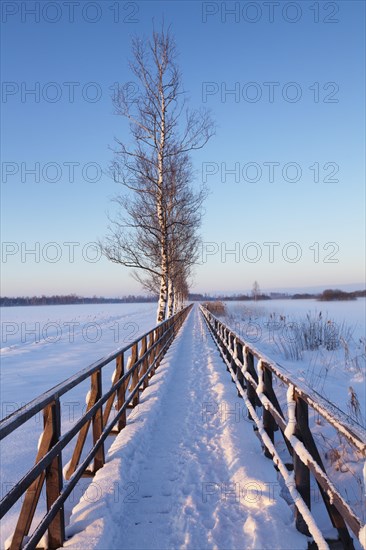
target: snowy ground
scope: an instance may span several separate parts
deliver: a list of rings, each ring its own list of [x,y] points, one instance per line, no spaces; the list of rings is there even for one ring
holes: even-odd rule
[[[237,397],[235,388],[195,306],[148,388],[141,396],[141,403],[129,416],[128,425],[116,439],[111,435],[107,464],[92,480],[82,479],[66,503],[66,516],[74,509],[67,531],[69,538],[66,545],[69,549],[89,550],[135,549],[208,548],[269,548],[284,549],[307,548],[307,540],[294,529],[292,508],[286,504],[287,494],[270,461],[263,456],[260,444],[254,433],[242,400]],[[114,349],[122,346],[155,325],[155,304],[109,305],[12,308],[2,308],[2,344],[1,393],[2,417],[6,415],[57,383]],[[314,358],[309,371],[309,351],[298,362],[283,358],[268,326],[268,316],[300,317],[299,309],[290,312],[283,306],[299,308],[301,301],[262,302],[249,311],[246,304],[229,304],[230,310],[226,320],[242,336],[305,380],[321,380]],[[357,348],[357,339],[362,338],[364,302],[357,301],[356,311],[349,324],[354,327],[352,356],[346,370],[341,368],[345,350],[331,354],[331,361],[323,349],[317,355],[324,367],[336,361],[337,368],[325,369],[328,392],[339,403],[351,383],[355,387],[361,402],[364,383],[362,356]],[[32,466],[43,421],[38,417],[28,423],[17,437],[10,436],[0,450],[2,494]],[[358,462],[343,462],[337,477],[346,481],[345,495],[361,515],[363,510]],[[80,417],[85,407],[86,384],[82,384],[62,402],[63,432]],[[18,508],[6,516],[1,528],[1,548],[12,531]],[[340,324],[349,317],[333,310],[333,318]],[[45,498],[42,494],[36,522],[43,516]],[[314,492],[315,511],[321,513],[319,492]],[[323,445],[338,445],[335,434],[326,434],[329,441]],[[110,384],[112,365],[103,376],[103,384]],[[335,304],[311,304],[324,312]],[[261,327],[260,339],[256,341],[254,322]],[[69,460],[71,449],[65,449],[63,465]],[[305,302],[302,315],[311,308],[310,301]],[[356,366],[351,360],[358,353],[360,357]],[[315,429],[324,430],[312,417]]]
[[[1,387],[2,417],[7,416],[16,408],[29,401],[92,362],[116,349],[124,346],[155,325],[156,303],[147,304],[108,304],[8,307],[0,309],[1,321]]]
[[[366,299],[360,298],[354,301],[344,302],[319,302],[315,300],[275,300],[259,302],[226,302],[227,313],[222,319],[245,341],[285,367],[326,398],[333,402],[346,413],[355,414],[350,408],[350,398],[349,387],[353,387],[360,404],[360,416],[354,419],[365,426],[366,418],[366,389],[365,385],[366,365]],[[314,327],[318,322],[329,327],[330,339],[337,343],[331,351],[322,345],[317,350],[301,352],[301,357],[295,359],[298,347],[296,343],[299,327],[303,321],[308,325],[307,315],[312,319]]]
[[[271,462],[263,456],[259,441],[246,417],[246,410],[234,387],[196,306],[195,306],[147,389],[143,392],[140,405],[131,415],[127,426],[116,439],[110,450],[106,466],[94,477],[95,499],[83,497],[75,508],[67,531],[70,538],[64,546],[69,549],[170,549],[177,548],[198,549],[219,548],[288,549],[307,548],[307,539],[295,530],[292,511],[281,495],[281,486]]]
[[[1,308],[1,326],[2,330],[1,345],[1,417],[6,416],[53,386],[117,348],[123,347],[155,325],[156,315],[156,304],[95,304],[91,305],[34,306]],[[7,437],[0,448],[1,478],[1,496],[4,496],[12,485],[31,468],[35,459],[38,440],[43,424],[39,413],[13,434]],[[85,397],[89,389],[89,382],[85,381],[64,396],[61,402],[62,426],[63,433],[73,425],[85,410]],[[5,547],[4,542],[12,532],[20,506],[20,501],[1,521],[1,548]],[[66,513],[70,513],[72,508],[79,499],[83,490],[88,484],[87,480],[82,480],[70,497],[66,505]],[[114,364],[103,369],[103,387],[109,387]],[[63,452],[63,464],[67,463],[71,456],[73,441]],[[45,495],[42,493],[36,519],[40,519],[45,506]]]

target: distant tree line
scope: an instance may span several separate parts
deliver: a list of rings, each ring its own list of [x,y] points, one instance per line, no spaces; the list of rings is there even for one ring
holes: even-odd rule
[[[212,296],[208,294],[189,294],[189,299],[193,301],[206,301],[204,302],[213,301],[238,301],[269,300],[272,298],[268,295],[262,293],[255,296],[251,294],[219,295]]]
[[[323,301],[337,301],[354,300],[358,297],[366,297],[366,290],[360,291],[348,292],[342,291],[338,289],[332,290],[334,289],[328,289],[323,291],[323,292],[319,297],[318,295],[318,300]]]
[[[321,294],[299,293],[293,295],[291,299],[316,299],[320,301],[341,301],[354,300],[359,297],[366,297],[366,290],[360,290],[351,292],[347,292],[337,289],[325,289]]]
[[[320,295],[315,294],[307,293],[297,293],[292,296],[292,299],[315,299]]]
[[[82,297],[75,294],[64,295],[21,297],[0,297],[0,307],[19,306],[52,305],[83,304],[93,304],[134,303],[153,303],[158,301],[158,295],[129,295],[124,297],[114,298],[108,298],[95,296],[91,297]],[[287,295],[286,298],[295,299],[317,299],[321,301],[352,300],[361,297],[366,297],[366,290],[360,290],[352,292],[345,292],[338,289],[326,289],[321,294],[297,293],[293,295]],[[189,301],[206,302],[215,302],[267,300],[276,299],[277,295],[258,294],[256,297],[251,294],[217,295],[213,295],[197,293],[191,293],[187,296]]]
[[[39,296],[25,297],[0,297],[0,307],[19,306],[57,305],[78,304],[94,304],[129,303],[134,303],[157,302],[157,296],[140,296],[130,295],[120,298],[109,298],[93,296],[94,297],[82,297],[75,294],[68,295]]]
[[[208,294],[189,294],[189,300],[208,302],[213,301],[223,302],[232,301],[254,301],[261,300],[284,299],[316,299],[320,301],[354,300],[359,297],[366,297],[366,290],[360,290],[351,292],[347,292],[336,289],[327,289],[320,293],[297,293],[292,295],[288,294],[272,293],[269,295],[262,293],[256,294],[252,290],[251,294],[218,295],[212,296]]]

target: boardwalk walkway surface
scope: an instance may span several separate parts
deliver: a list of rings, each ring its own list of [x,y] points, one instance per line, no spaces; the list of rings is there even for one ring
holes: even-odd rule
[[[239,398],[196,305],[158,369],[149,386],[141,395],[140,404],[131,414],[126,428],[118,435],[109,452],[107,463],[96,475],[91,488],[75,508],[67,532],[69,539],[64,546],[69,549],[95,549],[102,550],[137,549],[248,549],[294,549],[307,548],[307,539],[296,531],[291,510],[281,495],[282,487],[271,462],[263,456],[259,441],[254,434],[252,424],[247,421],[245,405]]]

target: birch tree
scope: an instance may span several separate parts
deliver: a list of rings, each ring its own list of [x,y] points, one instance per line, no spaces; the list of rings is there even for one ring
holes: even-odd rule
[[[170,30],[154,31],[151,40],[134,39],[132,46],[133,59],[129,67],[137,81],[139,91],[132,101],[125,88],[118,89],[113,99],[116,113],[128,120],[132,145],[116,139],[117,146],[111,170],[114,179],[125,187],[125,194],[116,198],[122,212],[111,222],[109,235],[101,245],[103,253],[112,261],[145,272],[148,281],[159,281],[159,299],[156,321],[161,322],[165,318],[168,298],[168,286],[174,264],[184,260],[175,258],[171,239],[180,222],[182,234],[185,225],[175,217],[177,208],[177,176],[188,184],[187,178],[189,171],[184,175],[184,162],[189,163],[189,152],[202,148],[213,134],[214,130],[210,116],[205,110],[191,111],[187,108],[181,75],[178,66],[175,42]],[[180,200],[185,195],[180,184]]]
[[[192,177],[191,168],[187,154],[180,157],[170,157],[168,176],[165,181],[169,182],[164,193],[166,225],[165,224],[168,258],[167,292],[168,296],[166,318],[174,313],[176,299],[187,292],[181,292],[181,288],[187,288],[192,266],[196,263],[199,256],[199,249],[200,239],[198,233],[200,227],[202,214],[202,206],[208,191],[202,186],[195,190],[190,183]],[[112,261],[120,262],[121,254],[126,265],[128,258],[130,267],[137,267],[137,261],[141,266],[141,257],[144,261],[143,270],[135,270],[132,275],[147,291],[159,294],[161,275],[159,259],[160,241],[160,229],[154,207],[154,201],[145,193],[136,193],[132,198],[120,197],[116,199],[121,209],[122,216],[120,221],[114,220],[113,225],[112,237],[105,242],[104,251]]]

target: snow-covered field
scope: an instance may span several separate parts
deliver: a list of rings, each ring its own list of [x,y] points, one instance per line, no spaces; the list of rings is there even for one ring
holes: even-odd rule
[[[156,303],[146,304],[110,304],[10,307],[1,309],[1,386],[0,393],[2,418],[10,414],[42,393],[115,349],[123,347],[156,324]],[[1,497],[33,465],[36,453],[38,439],[42,429],[42,416],[38,414],[25,424],[13,435],[8,436],[0,448],[1,476]],[[61,401],[62,427],[64,432],[77,421],[85,410],[85,399],[90,383],[86,381],[67,393]],[[2,520],[1,533],[1,547],[11,532],[19,505]],[[78,500],[86,483],[84,479],[69,500],[66,507],[67,512]],[[108,388],[114,367],[113,362],[103,370],[103,387]],[[63,463],[66,464],[71,455],[71,446],[67,446],[63,454]],[[44,505],[44,494],[40,503]],[[38,520],[42,516],[38,513]]]
[[[115,349],[123,347],[155,325],[156,303],[147,304],[108,304],[11,307],[1,308],[1,386],[2,418],[17,408],[71,375]]]

